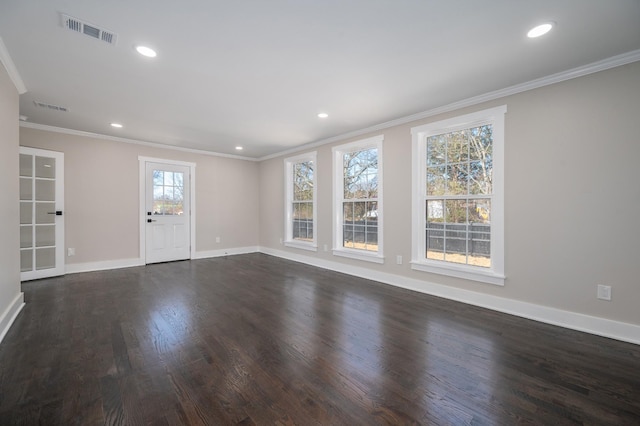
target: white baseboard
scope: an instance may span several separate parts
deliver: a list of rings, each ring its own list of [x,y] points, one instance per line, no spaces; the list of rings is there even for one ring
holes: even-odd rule
[[[101,261],[83,263],[71,264],[65,265],[65,273],[69,274],[87,272],[106,270],[125,268],[138,266],[142,266],[145,264],[143,260],[139,258],[132,258],[128,259],[124,259]]]
[[[127,259],[123,259],[93,262],[70,264],[65,265],[65,273],[68,274],[97,271],[125,268],[145,265],[145,260],[138,258],[131,258]],[[244,247],[205,251],[196,252],[193,259],[201,259],[241,254],[254,253],[259,251],[259,246],[252,246],[248,247]]]
[[[13,301],[7,308],[0,318],[0,341],[1,343],[17,316],[25,305],[24,300],[24,295],[21,291],[14,299]]]
[[[261,246],[259,252],[271,255],[379,282],[489,309],[545,323],[640,345],[640,325],[631,324],[582,314],[496,296],[471,291],[373,270],[361,267],[357,267],[333,261],[316,258]]]
[[[631,324],[520,301],[471,291],[364,268],[265,247],[251,246],[196,252],[194,259],[201,259],[259,252],[294,261],[407,289],[469,304],[541,322],[640,345],[640,325]],[[137,258],[66,265],[66,274],[124,268],[144,265],[144,260]],[[9,309],[0,320],[1,339],[23,305],[22,292],[19,297],[21,302],[13,310]]]
[[[199,259],[219,257],[231,255],[254,253],[259,251],[259,246],[248,246],[250,247],[245,247],[222,249],[216,250],[202,251],[196,252],[194,259]]]

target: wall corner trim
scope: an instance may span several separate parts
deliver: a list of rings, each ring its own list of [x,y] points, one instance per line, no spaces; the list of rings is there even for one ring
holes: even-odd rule
[[[19,94],[21,95],[27,92],[27,89],[7,49],[1,37],[0,38],[0,61],[4,66],[11,80],[15,86]]]
[[[325,260],[261,246],[259,252],[266,254],[334,271],[367,279],[402,288],[452,300],[540,322],[640,345],[640,325],[621,322],[558,309],[516,300],[471,291],[373,270],[349,265],[329,260]]]
[[[7,308],[0,318],[0,344],[7,333],[17,317],[20,312],[25,305],[24,300],[24,295],[21,291],[14,299],[13,301]]]

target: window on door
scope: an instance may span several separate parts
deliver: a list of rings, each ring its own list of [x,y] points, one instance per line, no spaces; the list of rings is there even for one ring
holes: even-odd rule
[[[184,173],[180,172],[176,172],[159,170],[153,170],[153,215],[182,215],[184,212]]]

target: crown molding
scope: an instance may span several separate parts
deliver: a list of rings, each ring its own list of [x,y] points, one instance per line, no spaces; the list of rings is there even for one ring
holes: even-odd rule
[[[21,127],[66,134],[140,145],[205,155],[249,161],[259,162],[304,151],[347,139],[432,117],[441,114],[461,109],[550,85],[573,79],[635,62],[640,61],[640,49],[589,64],[516,85],[490,92],[418,113],[357,130],[302,145],[262,157],[254,158],[175,146],[105,135],[26,122],[20,122]],[[22,82],[4,45],[0,38],[0,59],[5,65],[12,80],[21,94],[26,92],[26,88]],[[10,69],[14,70],[14,75]]]
[[[70,135],[86,137],[117,142],[146,146],[150,147],[177,151],[203,155],[227,158],[255,162],[259,161],[258,159],[229,154],[218,153],[210,151],[167,145],[159,143],[125,138],[89,132],[52,126],[28,122],[20,121],[20,127]]]
[[[440,107],[389,121],[376,125],[313,142],[273,154],[258,158],[258,162],[318,147],[327,144],[409,123],[438,115],[444,113],[453,111],[524,92],[584,76],[631,63],[640,61],[640,49],[639,49],[579,67],[540,78],[459,101]]]
[[[0,61],[4,66],[11,80],[15,86],[17,90],[20,95],[26,93],[27,89],[3,41],[0,36]]]

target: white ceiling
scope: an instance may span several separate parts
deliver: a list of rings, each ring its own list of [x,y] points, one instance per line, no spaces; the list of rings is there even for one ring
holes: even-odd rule
[[[176,1],[146,0],[0,0],[0,35],[28,91],[20,98],[20,113],[31,123],[228,154],[259,158],[403,117],[640,49],[640,0],[322,0],[190,0]],[[114,46],[62,28],[60,13],[64,13],[117,33],[117,42]],[[558,23],[551,33],[539,39],[527,39],[526,31],[545,20]],[[141,57],[132,46],[143,43],[158,50],[156,59]],[[67,113],[36,107],[34,100],[69,108]],[[115,121],[125,125],[121,130],[108,126]],[[328,119],[318,119],[318,112],[328,112]]]

